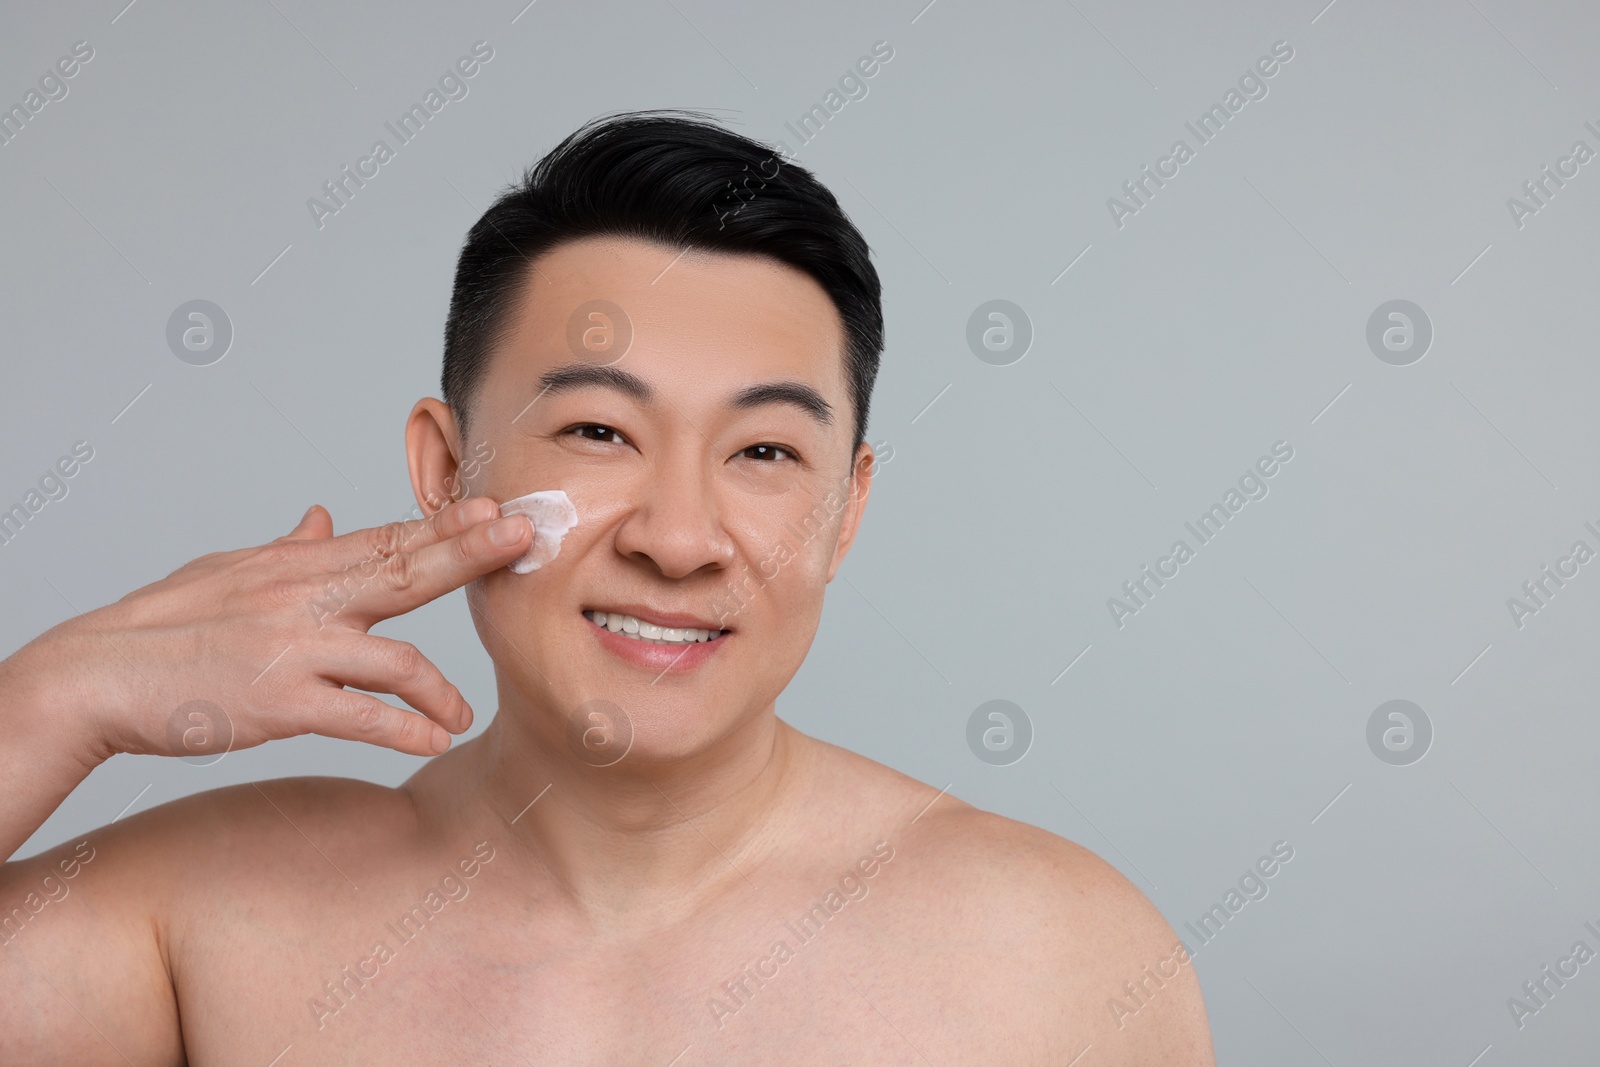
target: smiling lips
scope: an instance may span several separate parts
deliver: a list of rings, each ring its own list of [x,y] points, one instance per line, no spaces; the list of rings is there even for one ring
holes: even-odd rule
[[[617,612],[586,610],[582,614],[597,626],[617,635],[647,643],[667,645],[689,645],[713,641],[728,632],[719,628],[689,625],[667,626],[643,620],[633,615]],[[674,618],[668,621],[677,622],[686,621]]]
[[[651,672],[653,685],[669,672],[676,674],[692,671],[710,659],[727,644],[731,631],[717,628],[692,615],[657,612],[635,607],[647,617],[623,612],[586,609],[582,613],[600,645],[623,662]]]

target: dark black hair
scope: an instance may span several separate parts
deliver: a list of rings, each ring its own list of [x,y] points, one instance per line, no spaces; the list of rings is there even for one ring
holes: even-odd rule
[[[462,427],[492,351],[519,300],[531,260],[561,243],[589,236],[633,236],[654,240],[671,247],[768,256],[806,273],[826,291],[842,318],[846,335],[845,369],[854,415],[854,448],[863,441],[884,338],[880,282],[865,240],[831,193],[809,171],[773,150],[718,125],[696,111],[658,110],[619,113],[591,120],[564,139],[496,200],[468,233],[459,257],[445,335],[441,389]]]

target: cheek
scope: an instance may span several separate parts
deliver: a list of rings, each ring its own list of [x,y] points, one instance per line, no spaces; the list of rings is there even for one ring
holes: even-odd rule
[[[549,606],[552,599],[564,604],[569,602],[556,596],[553,588],[558,584],[547,571],[550,566],[523,576],[502,568],[467,585],[465,591],[473,625],[483,647],[494,666],[494,675],[509,689],[535,700],[553,701],[562,686],[548,649],[556,645],[563,633],[572,634],[582,618],[561,615]]]
[[[505,656],[511,654],[506,642],[517,642],[513,632],[517,627],[512,621],[515,615],[514,599],[504,579],[510,572],[497,572],[469,583],[465,588],[469,612],[482,644],[496,663],[502,662]]]
[[[524,656],[523,650],[538,647],[545,629],[556,621],[549,604],[559,601],[564,579],[555,569],[569,554],[571,535],[563,542],[561,555],[537,571],[518,575],[503,567],[466,585],[466,596],[473,620],[486,649],[491,651],[496,662],[522,663]]]
[[[806,511],[791,507],[755,525],[756,533],[744,539],[746,558],[777,596],[786,602],[786,609],[796,607],[800,602],[821,597],[833,548],[837,541],[838,520],[822,509]]]
[[[796,557],[789,565],[796,582],[804,592],[820,598],[826,583],[827,573],[838,534],[838,520],[830,520],[825,527],[801,547]]]

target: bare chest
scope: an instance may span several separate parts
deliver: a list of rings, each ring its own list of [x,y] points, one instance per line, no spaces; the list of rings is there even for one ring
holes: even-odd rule
[[[296,929],[243,922],[196,955],[181,977],[180,996],[191,1065],[276,1062],[282,1065],[357,1063],[658,1064],[952,1064],[1005,1062],[1033,1062],[1014,967],[980,936],[941,927],[935,910],[909,885],[901,893],[851,897],[776,889],[651,936],[609,940],[542,932],[538,912],[487,899],[447,903],[436,912],[346,908]]]

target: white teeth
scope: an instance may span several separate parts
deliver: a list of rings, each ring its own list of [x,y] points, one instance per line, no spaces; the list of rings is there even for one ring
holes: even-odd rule
[[[616,612],[585,611],[584,615],[598,626],[629,637],[661,643],[675,643],[682,644],[707,642],[721,635],[721,630],[694,628],[667,628],[644,622],[632,616]]]

